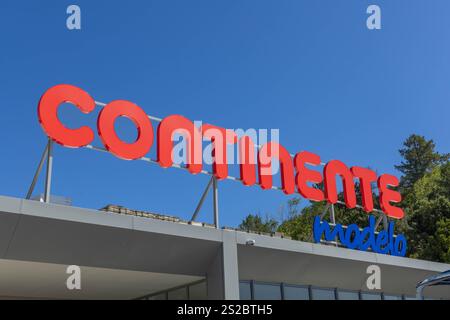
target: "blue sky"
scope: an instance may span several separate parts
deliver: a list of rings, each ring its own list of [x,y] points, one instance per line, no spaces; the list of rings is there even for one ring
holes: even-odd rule
[[[47,139],[37,121],[36,109],[39,98],[47,88],[60,83],[69,83],[85,89],[97,100],[105,102],[117,99],[128,99],[138,104],[149,114],[161,117],[175,114],[229,128],[278,128],[281,142],[291,153],[306,150],[319,154],[323,160],[339,159],[350,165],[370,166],[379,172],[399,174],[393,168],[401,160],[397,151],[408,134],[417,133],[434,139],[440,152],[450,152],[450,41],[450,2],[445,0],[345,1],[290,0],[162,1],[4,1],[0,1],[0,97],[2,114],[0,121],[3,155],[0,159],[0,195],[24,197]],[[122,161],[110,155],[83,149],[67,149],[59,146],[55,149],[53,193],[71,197],[75,206],[98,208],[111,203],[189,218],[208,180],[208,176],[194,176],[176,169],[165,169],[139,161]],[[278,191],[263,191],[258,187],[245,187],[233,181],[219,183],[221,225],[236,226],[247,213],[271,214],[275,216],[288,197]],[[72,107],[63,105],[60,114],[65,123],[74,127],[83,123],[95,126],[95,116],[82,116]],[[370,3],[380,5],[382,12],[382,30],[371,31],[366,28],[366,9]],[[71,4],[80,5],[82,13],[82,30],[70,31],[66,28],[66,7]],[[211,200],[207,200],[198,220],[212,222]],[[116,124],[126,138],[135,134],[131,125],[125,120]],[[37,187],[42,192],[42,178]]]

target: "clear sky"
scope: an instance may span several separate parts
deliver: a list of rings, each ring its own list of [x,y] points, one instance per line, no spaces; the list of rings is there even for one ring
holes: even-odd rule
[[[60,83],[69,83],[85,89],[97,100],[105,102],[118,99],[128,99],[138,104],[149,114],[160,117],[175,114],[229,128],[251,128],[280,129],[280,142],[291,152],[306,150],[319,154],[323,160],[339,159],[350,165],[370,166],[380,173],[398,174],[393,167],[401,161],[398,152],[403,140],[412,132],[434,139],[440,152],[450,152],[450,2],[446,0],[333,0],[234,0],[102,1],[98,0],[56,1],[2,1],[0,5],[0,96],[1,106],[0,129],[3,154],[0,160],[0,194],[18,197],[25,195],[46,142],[46,137],[38,122],[36,110],[40,96],[47,88]],[[207,175],[194,176],[176,169],[165,169],[140,161],[124,161],[107,154],[84,149],[68,149],[56,146],[54,163],[53,194],[71,197],[75,206],[98,208],[110,203],[190,218],[208,180]],[[258,187],[245,187],[233,181],[219,182],[221,225],[236,226],[248,212],[275,215],[289,197],[278,191],[263,191]],[[95,115],[84,116],[66,104],[59,113],[64,122],[73,127],[86,123],[95,128]],[[66,7],[74,3],[81,7],[82,29],[69,31],[66,27]],[[371,4],[380,5],[382,13],[382,30],[368,30],[366,8]],[[125,139],[135,134],[132,125],[126,120],[117,123]],[[208,198],[198,220],[212,222],[211,202]],[[41,178],[36,191],[44,190]]]

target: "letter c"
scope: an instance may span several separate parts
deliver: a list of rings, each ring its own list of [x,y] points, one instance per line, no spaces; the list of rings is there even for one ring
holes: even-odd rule
[[[88,144],[94,140],[94,131],[86,126],[75,129],[70,129],[64,126],[60,121],[57,114],[58,108],[62,103],[72,103],[82,112],[87,114],[95,109],[95,101],[86,91],[74,86],[65,84],[61,84],[50,88],[42,95],[38,105],[38,115],[39,121],[44,131],[51,139],[60,144],[67,147],[79,148]]]

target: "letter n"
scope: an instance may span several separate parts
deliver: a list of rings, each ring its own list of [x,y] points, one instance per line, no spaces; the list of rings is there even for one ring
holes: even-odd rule
[[[272,169],[272,159],[276,158],[279,160],[281,171],[282,189],[285,194],[292,194],[295,190],[294,167],[292,158],[286,149],[277,143],[273,142],[270,142],[262,146],[258,153],[258,169],[260,184],[263,189],[272,189],[272,178],[273,174]]]
[[[187,141],[187,152],[186,161],[188,170],[193,174],[201,173],[202,167],[202,139],[200,130],[195,126],[193,122],[182,116],[178,115],[172,115],[162,120],[158,127],[158,137],[157,154],[158,162],[162,167],[166,168],[173,165],[173,137],[175,133],[181,134]]]
[[[333,204],[337,202],[338,199],[336,183],[336,175],[338,175],[342,178],[344,195],[346,206],[349,208],[355,208],[356,204],[356,197],[353,176],[349,168],[342,162],[338,160],[332,160],[326,164],[324,168],[325,186],[325,196],[328,202]]]

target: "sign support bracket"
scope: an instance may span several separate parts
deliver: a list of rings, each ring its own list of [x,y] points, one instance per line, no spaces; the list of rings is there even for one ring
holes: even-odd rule
[[[26,195],[25,199],[30,199],[31,197],[45,161],[47,162],[45,187],[44,198],[44,202],[49,203],[50,201],[51,184],[51,180],[53,161],[53,156],[52,152],[53,146],[53,141],[49,138],[43,153],[30,186]]]
[[[213,188],[213,201],[214,219],[214,224],[217,230],[218,228],[219,230],[219,219],[218,200],[218,184],[217,180],[215,176],[212,176]]]
[[[212,175],[204,191],[194,212],[192,218],[191,216],[190,222],[195,221],[206,198],[212,186],[213,192],[213,204],[214,224],[216,229],[220,228],[219,227],[219,220],[218,199],[218,182],[215,176],[213,175]]]
[[[207,185],[202,195],[198,204],[190,221],[195,221],[207,195],[208,195],[210,189],[213,182],[214,177],[212,176]]]

